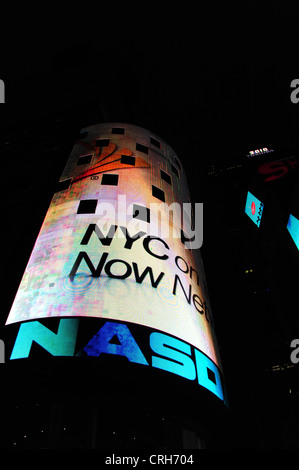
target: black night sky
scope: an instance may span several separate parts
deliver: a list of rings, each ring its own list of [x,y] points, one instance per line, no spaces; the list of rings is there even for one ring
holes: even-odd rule
[[[148,129],[168,142],[181,158],[186,172],[193,202],[204,202],[204,237],[203,252],[207,266],[208,283],[225,362],[227,366],[233,405],[249,420],[252,404],[242,407],[238,389],[245,384],[235,375],[234,360],[237,367],[246,367],[254,383],[254,361],[259,361],[250,335],[254,329],[245,327],[252,320],[236,313],[243,300],[232,286],[236,276],[233,265],[229,266],[227,256],[222,257],[217,242],[222,235],[216,221],[218,211],[225,211],[225,204],[215,209],[216,199],[211,196],[205,176],[211,164],[237,160],[253,149],[264,147],[293,150],[299,148],[299,105],[291,102],[291,81],[299,77],[298,44],[299,13],[280,2],[262,7],[258,1],[245,4],[197,7],[186,3],[161,11],[150,4],[128,9],[94,7],[74,4],[71,9],[80,9],[75,19],[70,12],[62,16],[45,5],[27,21],[28,12],[7,15],[10,27],[1,32],[0,51],[0,78],[5,82],[5,104],[0,105],[0,143],[2,163],[2,220],[5,242],[2,246],[2,280],[4,304],[1,323],[2,328],[59,177],[80,128],[105,120],[135,124]],[[248,421],[248,430],[244,432],[247,447],[259,446],[259,438],[252,438],[256,424]],[[42,148],[44,139],[48,148],[53,149],[51,162],[46,151],[39,157],[35,150]],[[232,344],[232,324],[236,343]],[[253,398],[249,390],[247,400]]]
[[[296,13],[274,3],[270,10],[252,2],[238,11],[233,7],[206,7],[195,15],[188,10],[175,9],[170,13],[147,8],[136,16],[125,10],[123,16],[104,12],[92,21],[85,17],[67,22],[54,14],[51,20],[30,26],[17,19],[14,25],[14,35],[5,33],[1,46],[1,75],[6,84],[6,109],[0,112],[7,121],[5,111],[15,112],[15,122],[28,122],[34,118],[35,102],[46,96],[43,119],[47,114],[47,105],[55,94],[61,100],[56,105],[57,114],[62,111],[66,96],[73,92],[73,103],[91,99],[87,89],[79,83],[99,81],[98,100],[104,108],[106,117],[112,121],[125,119],[148,128],[165,138],[184,159],[184,164],[190,179],[190,186],[193,191],[196,186],[191,180],[196,165],[237,156],[249,149],[267,145],[278,146],[293,143],[297,109],[290,101],[290,83],[296,76],[297,64],[296,55],[298,17]],[[93,60],[87,61],[87,48],[93,48]]]

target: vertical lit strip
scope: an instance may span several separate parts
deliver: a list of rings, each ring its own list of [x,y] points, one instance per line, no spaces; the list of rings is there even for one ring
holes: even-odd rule
[[[289,232],[298,250],[299,248],[299,220],[291,214],[290,213],[289,219],[287,225],[287,229]]]

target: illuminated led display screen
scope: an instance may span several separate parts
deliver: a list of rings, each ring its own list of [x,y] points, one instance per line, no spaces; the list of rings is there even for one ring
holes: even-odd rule
[[[287,225],[287,229],[291,236],[298,250],[299,248],[299,220],[291,214],[290,214]]]
[[[52,355],[74,355],[79,318],[102,319],[103,323],[82,349],[86,355],[98,355],[108,349],[127,356],[129,360],[147,365],[142,349],[131,333],[130,325],[141,325],[150,329],[149,343],[153,353],[152,366],[185,376],[191,380],[198,379],[206,389],[214,382],[211,391],[223,400],[219,376],[221,368],[202,261],[198,250],[186,248],[186,240],[192,239],[190,216],[180,202],[190,200],[184,174],[177,156],[168,145],[145,130],[135,126],[105,123],[87,128],[75,144],[60,180],[63,189],[54,195],[40,231],[10,312],[6,324],[21,323],[11,359],[27,357],[33,340],[47,349]],[[61,317],[58,333],[53,333],[37,320]],[[119,345],[110,345],[109,338],[116,334],[119,338]],[[201,363],[206,364],[203,378]],[[206,378],[208,369],[213,380]]]
[[[263,211],[264,205],[260,200],[255,197],[252,193],[248,191],[246,201],[245,208],[245,212],[254,223],[259,227],[260,225]]]
[[[270,150],[266,147],[258,149],[249,151],[249,154],[245,155],[248,157],[252,157],[260,155],[263,155],[268,153],[273,152],[273,149],[270,149]]]
[[[59,318],[59,327],[53,325],[54,319],[24,322],[20,325],[10,357],[11,360],[28,358],[29,357],[38,358],[41,348],[52,356],[100,357],[103,362],[107,356],[121,356],[127,359],[127,363],[154,369],[162,370],[188,380],[193,387],[201,386],[213,393],[218,398],[226,403],[226,399],[221,372],[215,363],[201,351],[188,343],[163,332],[145,328],[135,324],[81,317],[79,318]],[[122,367],[126,365],[123,361]]]

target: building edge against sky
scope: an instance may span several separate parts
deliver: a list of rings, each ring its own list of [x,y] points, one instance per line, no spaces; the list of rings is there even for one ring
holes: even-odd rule
[[[221,365],[203,265],[198,247],[194,248],[189,243],[196,238],[196,224],[202,223],[191,204],[186,178],[179,158],[167,143],[144,128],[122,123],[102,123],[84,128],[74,146],[59,182],[59,189],[54,195],[32,252],[6,323],[7,335],[10,339],[11,350],[5,353],[10,364],[26,358],[40,360],[45,354],[56,359],[72,357],[74,362],[89,358],[115,358],[115,367],[118,367],[117,357],[126,360],[126,367],[145,366],[142,373],[146,379],[146,370],[156,371],[164,381],[177,380],[178,389],[189,389],[210,404],[227,403]],[[98,368],[104,368],[104,362],[98,361]]]

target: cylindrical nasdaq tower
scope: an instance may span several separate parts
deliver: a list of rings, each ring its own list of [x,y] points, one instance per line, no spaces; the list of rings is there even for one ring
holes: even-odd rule
[[[32,379],[22,404],[30,398],[32,406],[48,408],[46,423],[35,425],[46,428],[31,445],[21,437],[12,438],[11,446],[37,446],[49,448],[79,447],[86,448],[149,448],[200,448],[213,437],[213,429],[226,404],[221,366],[200,250],[202,242],[202,204],[191,205],[186,179],[180,160],[170,146],[159,137],[140,127],[121,123],[102,123],[83,129],[69,157],[45,218],[6,322],[6,357],[9,367]],[[24,419],[22,434],[30,436]]]

